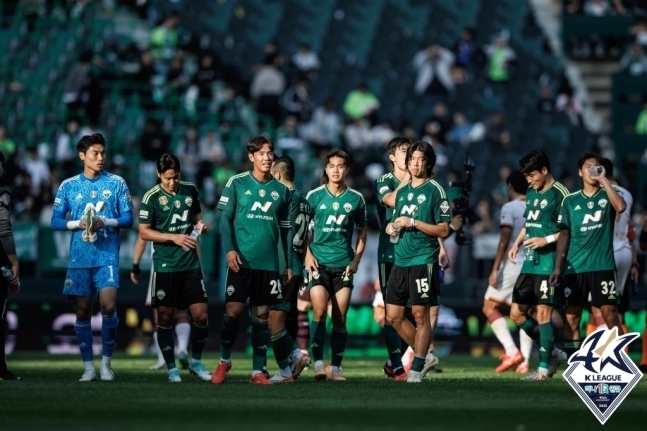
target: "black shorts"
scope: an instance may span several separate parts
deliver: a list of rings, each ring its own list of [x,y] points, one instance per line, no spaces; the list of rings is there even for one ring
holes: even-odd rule
[[[311,288],[320,285],[324,287],[331,297],[344,288],[353,288],[353,274],[347,277],[345,273],[346,269],[345,267],[327,267],[323,265],[319,265],[318,271],[314,273],[308,273],[308,287]]]
[[[279,273],[275,271],[262,270],[245,268],[240,268],[238,273],[228,269],[226,279],[225,302],[231,302],[246,303],[249,297],[251,306],[276,306],[284,301]]]
[[[585,306],[590,293],[591,299],[591,305],[598,308],[604,305],[611,305],[618,306],[620,303],[620,296],[617,288],[616,271],[609,270],[597,271],[575,274],[568,274],[564,276],[562,281],[563,291],[561,300],[566,305],[574,305]]]
[[[386,294],[387,283],[389,279],[394,263],[390,262],[384,263],[379,263],[379,282],[381,291],[383,296],[387,295]]]
[[[558,302],[562,288],[561,285],[557,286],[551,286],[549,282],[549,275],[528,274],[522,273],[518,277],[513,290],[513,303],[532,306],[541,304],[548,305],[554,305]]]
[[[171,307],[179,309],[187,309],[191,304],[202,303],[208,303],[208,299],[202,276],[202,270],[199,268],[193,270],[170,272],[154,272],[151,293],[151,304],[153,308],[162,307]]]
[[[296,308],[297,301],[297,297],[302,286],[304,282],[304,276],[293,276],[288,282],[283,284],[282,288],[283,302],[274,306],[274,309],[288,312],[291,310]]]
[[[434,263],[405,267],[401,267],[393,265],[388,282],[385,299],[385,303],[402,306],[406,306],[409,301],[413,305],[439,305],[440,292],[439,271],[438,263]]]

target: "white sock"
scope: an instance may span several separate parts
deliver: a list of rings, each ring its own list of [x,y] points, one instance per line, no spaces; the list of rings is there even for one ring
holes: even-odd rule
[[[519,334],[520,342],[520,349],[522,354],[524,358],[524,363],[528,364],[532,354],[533,342],[532,338],[528,335],[526,333],[524,330],[520,330]]]
[[[153,336],[155,349],[157,353],[158,359],[158,363],[165,363],[165,361],[162,353],[158,343],[157,332],[154,332]]]
[[[94,370],[94,368],[93,361],[86,361],[88,362],[84,362],[84,365],[86,370],[90,370],[90,369]]]
[[[110,365],[111,358],[109,357],[103,356],[102,358],[101,365]]]
[[[293,351],[291,352],[290,357],[293,363],[301,359],[304,355],[302,351],[297,348]]]
[[[331,366],[331,373],[334,373],[339,374],[340,372],[340,370],[338,366]]]
[[[220,362],[223,362],[229,365],[231,365],[231,359],[226,359],[220,358]]]
[[[544,375],[547,375],[548,373],[548,369],[544,368],[538,368],[538,372]]]
[[[252,373],[252,377],[254,377],[259,374],[262,374],[262,371],[257,370],[253,370]]]
[[[519,350],[515,344],[507,325],[507,323],[504,317],[499,317],[490,324],[493,331],[505,350],[507,356],[512,356]]]
[[[319,360],[315,361],[315,367],[325,367],[325,364],[323,360]]]
[[[188,352],[188,346],[190,337],[191,329],[191,325],[188,323],[178,323],[175,327],[176,334],[178,343],[178,351],[184,353]]]
[[[392,367],[393,365],[390,359],[388,359],[386,364],[388,367]]]
[[[292,374],[290,367],[288,365],[288,367],[281,369],[280,368],[279,374],[283,377],[287,378],[293,375]]]

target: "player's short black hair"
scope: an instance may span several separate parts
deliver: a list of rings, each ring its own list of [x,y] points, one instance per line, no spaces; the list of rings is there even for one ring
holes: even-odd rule
[[[181,168],[179,159],[173,154],[169,153],[165,153],[159,157],[156,163],[158,173],[161,174],[169,170],[173,170],[176,172],[180,172]]]
[[[104,136],[100,133],[95,133],[95,134],[83,136],[78,142],[76,146],[77,152],[82,153],[86,153],[88,149],[94,145],[101,145],[105,147],[105,140]]]
[[[327,155],[324,162],[324,167],[328,165],[328,164],[332,158],[342,158],[346,167],[348,168],[350,164],[350,158],[348,154],[342,150],[334,150]],[[322,181],[325,185],[329,182],[329,178],[324,168],[324,171],[322,177]]]
[[[426,174],[430,177],[433,173],[433,169],[435,166],[436,160],[436,156],[435,152],[433,148],[429,143],[422,141],[417,141],[410,145],[407,150],[406,159],[406,166],[408,167],[411,158],[414,152],[419,151],[423,153],[425,157],[426,165]]]
[[[548,173],[552,172],[551,171],[550,161],[547,154],[540,150],[533,150],[527,154],[519,160],[519,170],[525,175],[527,175],[534,171],[538,171],[541,172],[543,168],[547,169]]]
[[[519,194],[526,195],[528,187],[528,183],[524,175],[521,171],[517,170],[513,170],[507,178],[506,183],[511,185],[512,189]]]
[[[274,151],[274,145],[272,141],[268,138],[264,136],[256,136],[251,139],[247,144],[247,150],[248,154],[254,154],[262,149],[263,145],[268,144],[271,150]]]
[[[396,150],[403,146],[409,147],[413,142],[411,138],[402,136],[398,136],[390,140],[390,141],[387,145],[387,151],[389,155],[395,154]]]
[[[586,152],[582,154],[578,160],[578,169],[581,169],[586,161],[590,159],[595,159],[598,165],[602,165],[603,163],[603,157],[600,155],[596,153],[590,152]]]
[[[612,178],[614,175],[614,167],[613,163],[610,159],[606,158],[603,158],[601,164],[603,166],[605,170],[605,174],[607,178]]]
[[[295,175],[295,165],[293,159],[286,155],[278,158],[274,162],[272,169],[280,172],[284,176],[287,181],[294,181]]]

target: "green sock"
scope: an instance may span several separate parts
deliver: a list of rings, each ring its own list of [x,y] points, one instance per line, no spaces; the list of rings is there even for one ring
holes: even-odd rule
[[[425,358],[415,357],[414,357],[411,370],[414,371],[418,372],[422,372],[423,369],[426,361]]]
[[[275,357],[277,363],[279,368],[283,369],[289,367],[290,363],[289,358],[289,349],[292,342],[285,328],[276,334],[271,337],[272,344]]]
[[[522,324],[517,326],[525,331],[527,335],[535,341],[539,341],[539,334],[534,330],[538,325],[537,321],[531,317],[527,316]]]
[[[570,358],[572,354],[573,354],[579,350],[581,346],[581,340],[566,340],[565,338],[564,343],[564,350],[568,357]],[[158,340],[159,338],[159,333],[158,335]]]
[[[225,316],[221,324],[220,344],[221,354],[221,358],[225,360],[230,360],[232,347],[237,337],[239,332],[238,321],[230,323]]]
[[[389,324],[385,322],[383,332],[390,362],[393,369],[396,369],[402,366],[402,362],[401,358],[405,351],[401,351],[401,339],[396,330]]]
[[[269,340],[269,333],[268,324],[266,323],[252,323],[251,341],[253,352],[253,362],[252,371],[262,371],[265,365]]]
[[[208,336],[208,324],[203,327],[197,325],[193,323],[190,336],[191,340],[192,352],[192,359],[200,361]]]
[[[540,360],[539,364],[539,368],[548,368],[554,345],[553,328],[551,323],[538,324],[539,330],[539,347],[540,345],[539,354]]]
[[[331,344],[332,356],[331,365],[339,367],[341,365],[346,347],[348,335],[346,332],[341,333],[333,330],[331,337]]]
[[[313,321],[311,325],[312,331],[311,347],[313,355],[313,359],[316,361],[319,360],[323,361],[324,357],[324,350],[326,338],[326,323],[325,319],[321,322]]]
[[[163,356],[168,369],[177,368],[175,363],[174,348],[174,329],[158,326],[157,332],[158,344]]]

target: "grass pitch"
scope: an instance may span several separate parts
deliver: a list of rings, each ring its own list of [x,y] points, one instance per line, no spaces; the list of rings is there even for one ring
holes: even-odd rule
[[[319,430],[463,430],[476,431],[623,430],[645,430],[647,419],[647,380],[640,383],[603,427],[599,423],[567,384],[561,380],[561,373],[549,382],[521,382],[518,375],[511,372],[497,375],[492,371],[497,362],[491,358],[474,358],[456,355],[440,360],[443,373],[428,376],[422,384],[395,383],[381,374],[382,360],[344,360],[344,371],[348,382],[315,382],[310,369],[296,383],[267,387],[252,386],[248,384],[251,361],[245,357],[236,358],[227,382],[219,387],[203,382],[183,371],[181,384],[169,384],[163,371],[155,372],[147,370],[155,358],[149,357],[134,359],[122,356],[112,359],[117,381],[110,383],[77,383],[83,369],[79,358],[16,354],[10,358],[11,369],[24,378],[21,382],[0,382],[0,431],[65,430],[193,430],[283,430],[294,429]],[[213,369],[216,360],[206,360],[207,368]]]

